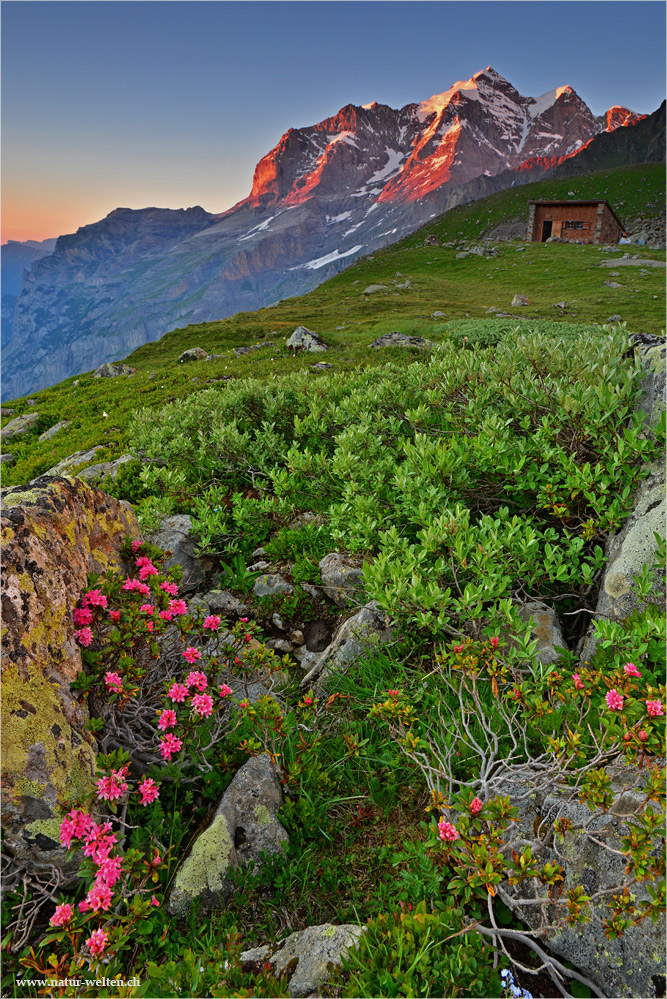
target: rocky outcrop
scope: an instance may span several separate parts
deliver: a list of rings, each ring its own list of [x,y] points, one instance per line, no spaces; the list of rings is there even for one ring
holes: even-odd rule
[[[130,376],[136,374],[136,369],[129,365],[123,364],[118,364],[104,363],[97,368],[92,374],[92,378],[114,378],[124,376]]]
[[[193,592],[205,581],[205,571],[208,566],[206,559],[199,559],[196,554],[196,540],[192,530],[192,522],[190,517],[184,514],[180,514],[164,518],[158,530],[150,534],[150,541],[157,546],[170,554],[164,563],[165,570],[180,565],[182,572],[180,587],[183,593]]]
[[[288,994],[295,999],[319,993],[320,987],[330,976],[332,968],[340,967],[341,960],[360,938],[364,931],[363,927],[352,924],[335,925],[326,923],[293,933],[275,945],[264,945],[241,953],[241,961],[248,970],[260,969],[267,961],[277,976],[288,973]]]
[[[52,476],[58,476],[69,475],[71,471],[79,466],[89,463],[99,451],[103,449],[103,445],[97,445],[87,450],[76,452],[62,459],[54,466],[45,473],[45,475]]]
[[[104,572],[117,563],[119,545],[126,536],[140,537],[138,526],[130,506],[88,486],[80,480],[42,476],[26,486],[6,490],[3,494],[2,538],[3,548],[2,608],[3,626],[2,822],[5,834],[5,850],[29,867],[61,862],[64,854],[58,842],[58,814],[72,801],[90,790],[95,765],[92,738],[85,728],[87,712],[68,686],[81,669],[81,652],[75,640],[72,612],[86,586],[88,574]]]
[[[133,460],[134,456],[128,453],[113,460],[87,466],[78,473],[79,477],[92,484],[103,484],[105,479],[109,477],[116,479],[119,471],[128,462]]]
[[[177,362],[181,363],[186,363],[201,360],[206,360],[208,356],[207,352],[202,348],[197,347],[193,348],[186,349],[179,357]]]
[[[318,692],[323,691],[329,678],[339,672],[346,672],[353,662],[369,650],[391,640],[393,636],[393,628],[389,620],[379,607],[376,601],[371,601],[341,625],[336,632],[330,644],[322,653],[300,683],[302,687],[309,687],[315,680]]]
[[[319,566],[325,593],[338,607],[347,607],[350,599],[356,592],[357,596],[363,585],[363,575],[360,559],[335,552],[327,555],[320,561]]]
[[[279,574],[262,574],[255,582],[253,586],[253,595],[258,598],[277,595],[282,593],[289,594],[293,592],[293,586]]]
[[[0,438],[4,439],[25,434],[32,430],[39,419],[39,415],[36,411],[18,416],[12,420],[0,431]]]
[[[276,816],[283,802],[282,790],[273,765],[267,754],[252,758],[239,770],[223,797],[210,824],[196,839],[189,854],[176,875],[168,901],[168,909],[174,915],[188,910],[196,900],[204,911],[221,907],[234,891],[235,886],[230,871],[251,861],[259,862],[262,852],[277,853],[290,838]]]
[[[567,645],[562,634],[559,620],[554,610],[540,601],[531,601],[518,605],[518,612],[521,619],[527,622],[532,621],[530,639],[537,642],[536,654],[539,661],[543,666],[556,664],[561,660],[557,648],[566,649]]]
[[[422,337],[405,335],[399,332],[393,332],[383,335],[370,343],[368,347],[375,348],[380,348],[390,346],[412,346],[422,348],[431,348],[435,347],[435,343]]]
[[[608,560],[602,580],[596,610],[597,616],[620,622],[643,603],[635,594],[635,575],[641,574],[644,565],[652,565],[657,559],[659,543],[658,538],[665,538],[666,492],[664,454],[650,466],[648,477],[641,482],[634,499],[632,512],[620,531],[611,538],[607,547]],[[647,432],[656,426],[665,408],[665,375],[667,346],[663,343],[641,347],[639,352],[646,372],[642,385],[642,392],[636,403],[635,411],[644,415]],[[664,573],[660,572],[656,578],[650,600],[665,610]],[[583,648],[582,661],[590,661],[597,645],[595,632],[591,629]]]
[[[41,442],[51,439],[56,433],[70,425],[70,421],[60,421],[39,436],[38,441]]]
[[[328,348],[317,333],[315,333],[304,326],[298,326],[291,335],[286,342],[286,346],[296,351],[317,352],[326,351]]]
[[[641,779],[627,767],[610,771],[615,800],[607,811],[592,811],[567,789],[555,794],[542,791],[539,773],[535,774],[528,799],[517,789],[510,799],[519,807],[520,821],[515,830],[519,840],[533,841],[536,836],[547,841],[539,854],[540,863],[557,862],[565,868],[563,891],[581,885],[590,896],[618,887],[627,879],[625,873],[627,858],[623,851],[622,837],[629,834],[627,816],[643,810],[647,797],[638,789]],[[627,929],[615,941],[606,938],[601,923],[609,913],[603,896],[591,905],[593,918],[587,923],[544,930],[543,940],[550,950],[566,960],[598,985],[603,995],[617,997],[652,997],[665,994],[659,987],[665,966],[665,918],[663,914],[655,925],[649,919]],[[513,889],[503,887],[501,895],[531,929],[537,930],[557,922],[555,907],[547,902],[542,905],[519,905],[519,900],[533,897],[534,885],[529,881]],[[554,843],[553,824],[557,818],[570,820],[573,830]],[[645,883],[638,883],[631,889],[640,901],[648,898]],[[656,841],[655,850],[662,850],[664,846]],[[536,888],[543,898],[543,889]]]

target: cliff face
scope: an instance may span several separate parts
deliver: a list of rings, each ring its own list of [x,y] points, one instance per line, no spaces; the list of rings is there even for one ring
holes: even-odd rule
[[[359,107],[347,104],[338,114],[308,128],[290,129],[256,167],[250,196],[218,217],[197,208],[177,211],[153,208],[136,211],[117,209],[105,219],[58,240],[53,255],[36,262],[24,278],[13,316],[14,332],[4,354],[3,395],[9,399],[126,355],[134,348],[186,324],[213,320],[307,291],[355,259],[404,236],[435,215],[455,205],[517,182],[518,172],[528,169],[527,180],[573,155],[600,132],[633,124],[639,117],[618,106],[597,119],[570,87],[560,87],[538,98],[524,97],[490,67],[466,81],[459,81],[442,94],[397,110],[377,103]]]

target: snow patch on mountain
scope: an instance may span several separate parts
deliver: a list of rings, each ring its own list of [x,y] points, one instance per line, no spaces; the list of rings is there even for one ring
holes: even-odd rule
[[[302,269],[315,270],[335,261],[356,253],[363,248],[363,244],[359,244],[345,251],[341,251],[337,249],[328,254],[292,268],[289,270],[298,270]]]

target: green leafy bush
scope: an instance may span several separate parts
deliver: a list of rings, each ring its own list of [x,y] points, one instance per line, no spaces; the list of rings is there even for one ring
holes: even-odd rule
[[[500,974],[494,969],[492,951],[474,931],[461,933],[464,916],[463,910],[454,906],[442,906],[434,912],[427,912],[425,903],[421,902],[411,911],[381,915],[368,923],[358,944],[343,961],[343,968],[350,975],[342,994],[349,997],[370,996],[415,997],[501,996]]]

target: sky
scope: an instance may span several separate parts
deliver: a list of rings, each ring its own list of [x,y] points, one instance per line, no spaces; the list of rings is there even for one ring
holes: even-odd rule
[[[597,115],[616,103],[649,114],[665,97],[665,6],[661,0],[522,0],[430,0],[288,2],[131,0],[65,2],[60,0],[3,0],[2,9],[2,239],[42,239],[76,231],[119,207],[202,207],[214,213],[226,210],[249,193],[255,164],[289,128],[314,124],[348,104],[376,101],[396,107],[423,100],[491,65],[523,94],[534,96],[569,83]]]

